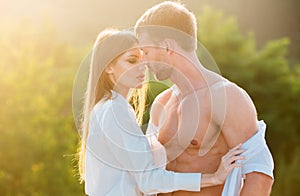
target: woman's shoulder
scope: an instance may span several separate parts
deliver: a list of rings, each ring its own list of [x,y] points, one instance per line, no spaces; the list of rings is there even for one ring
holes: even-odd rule
[[[124,102],[124,100],[118,100],[118,98],[114,98],[116,99],[110,99],[103,102],[98,102],[93,109],[93,117],[90,119],[97,119],[98,124],[100,122],[103,128],[104,126],[105,130],[108,130],[112,131],[112,129],[116,131],[119,129],[124,129],[133,131],[138,129],[139,132],[139,130],[136,121],[134,112],[132,108],[129,104],[128,102]]]
[[[105,111],[111,104],[111,100],[105,100],[107,101],[100,100],[100,101],[96,103],[92,110],[92,111],[97,113]]]
[[[95,122],[100,123],[100,121],[102,125],[112,122],[115,118],[116,119],[120,112],[118,107],[115,107],[115,104],[113,100],[109,99],[110,100],[100,101],[95,105],[91,111],[91,118],[90,116],[91,123]]]
[[[100,101],[94,106],[93,110],[96,115],[117,115],[125,114],[129,112],[128,108],[129,103],[125,103],[117,97],[115,97],[104,101]]]

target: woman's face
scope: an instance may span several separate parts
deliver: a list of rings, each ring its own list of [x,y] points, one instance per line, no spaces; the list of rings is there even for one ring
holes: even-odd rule
[[[137,44],[133,48],[128,50],[117,58],[111,66],[108,66],[106,70],[110,77],[113,83],[119,87],[128,89],[133,88],[141,88],[144,80],[145,74],[145,67],[146,66],[141,63],[142,55],[140,48],[139,49]]]

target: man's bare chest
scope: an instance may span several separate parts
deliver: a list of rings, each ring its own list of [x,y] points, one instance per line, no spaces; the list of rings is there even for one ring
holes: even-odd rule
[[[199,96],[197,100],[190,103],[186,103],[183,105],[180,99],[175,96],[171,96],[168,101],[164,104],[162,112],[160,113],[160,117],[158,122],[159,132],[159,140],[163,145],[175,139],[177,143],[180,142],[185,143],[185,146],[190,143],[195,147],[200,146],[203,139],[208,130],[216,129],[214,122],[212,114],[211,116],[210,102],[207,98],[203,96]],[[185,109],[185,110],[181,107],[189,107]]]

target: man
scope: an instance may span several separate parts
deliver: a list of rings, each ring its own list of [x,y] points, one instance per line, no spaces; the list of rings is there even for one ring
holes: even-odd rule
[[[210,173],[215,171],[220,162],[223,155],[239,143],[243,143],[244,148],[250,152],[242,172],[233,174],[225,185],[204,188],[198,193],[179,191],[168,195],[199,195],[203,196],[220,195],[269,195],[273,182],[273,160],[263,137],[258,138],[259,133],[264,137],[264,122],[257,122],[257,115],[255,107],[251,99],[245,91],[236,85],[217,74],[208,70],[202,66],[196,54],[196,21],[195,16],[180,4],[172,2],[164,2],[154,6],[145,12],[136,23],[135,30],[139,38],[144,54],[144,59],[149,62],[148,67],[158,80],[170,79],[175,85],[160,94],[155,100],[151,109],[151,117],[147,132],[158,138],[159,143],[151,136],[151,141],[157,163],[160,167],[164,162],[164,154],[155,152],[164,152],[160,147],[160,143],[165,147],[168,162],[166,166],[168,170],[180,172],[195,172]],[[245,173],[243,185],[240,191],[239,177]],[[235,178],[237,175],[237,180],[229,181]],[[258,149],[253,148],[258,145]]]

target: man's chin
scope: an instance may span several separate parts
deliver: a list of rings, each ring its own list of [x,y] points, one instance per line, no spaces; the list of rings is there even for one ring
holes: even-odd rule
[[[158,81],[163,81],[164,79],[160,76],[154,75],[154,78]]]
[[[159,81],[163,81],[169,79],[169,77],[165,75],[161,75],[157,74],[159,75],[154,75],[154,78]]]

